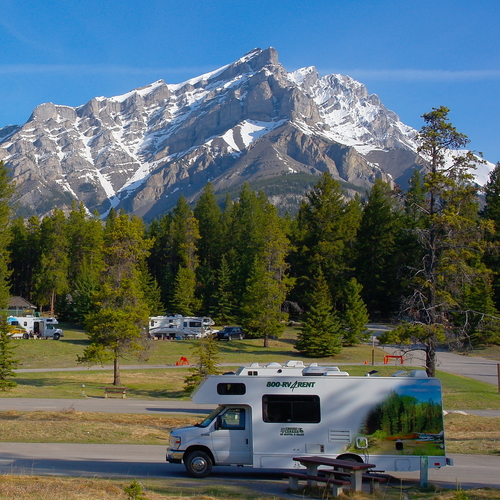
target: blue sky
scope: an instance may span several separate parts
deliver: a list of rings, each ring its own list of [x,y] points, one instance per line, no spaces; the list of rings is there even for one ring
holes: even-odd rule
[[[45,102],[74,106],[83,104],[95,96],[115,96],[160,79],[168,83],[177,83],[232,62],[255,47],[276,47],[281,62],[289,72],[305,66],[315,66],[321,75],[333,73],[347,74],[362,82],[407,124],[418,129],[422,126],[421,114],[441,105],[451,108],[450,119],[459,131],[469,136],[471,149],[483,152],[489,161],[500,162],[500,2],[496,0],[421,0],[417,2],[406,0],[256,0],[248,2],[222,0],[186,1],[160,0],[3,0],[0,23],[0,126],[24,123],[38,104]]]

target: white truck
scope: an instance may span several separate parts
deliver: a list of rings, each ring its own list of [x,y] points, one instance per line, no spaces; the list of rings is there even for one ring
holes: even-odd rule
[[[149,326],[148,330],[150,338],[155,339],[193,339],[205,337],[215,332],[210,327],[215,324],[211,318],[207,317],[185,317],[181,315],[175,315],[171,316],[158,316],[149,318]]]
[[[34,338],[41,338],[46,339],[50,338],[57,340],[64,336],[62,330],[56,327],[58,323],[56,319],[52,317],[20,316],[9,316],[7,320],[14,330],[11,336],[13,338],[21,338],[25,339]]]
[[[335,367],[319,366],[314,363],[306,367],[301,361],[292,361],[283,365],[274,362],[264,366],[255,363],[248,367],[240,367],[236,373],[207,376],[191,396],[194,403],[219,405],[205,420],[194,426],[178,428],[171,431],[166,459],[171,463],[183,463],[189,475],[196,477],[204,477],[210,474],[213,466],[222,465],[250,466],[255,468],[290,469],[301,467],[293,458],[299,456],[316,455],[375,464],[378,470],[397,471],[421,471],[421,457],[427,457],[429,469],[453,464],[445,455],[444,429],[440,380],[427,377],[424,370],[403,372],[391,377],[365,376],[351,376]]]

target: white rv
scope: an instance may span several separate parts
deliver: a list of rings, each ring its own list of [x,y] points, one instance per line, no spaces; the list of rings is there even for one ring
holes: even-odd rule
[[[12,335],[13,338],[22,338],[26,339],[33,338],[53,338],[54,340],[58,340],[64,336],[62,330],[55,327],[58,322],[55,318],[51,317],[19,316],[20,317],[9,316],[7,320],[10,325],[15,328],[15,332]]]
[[[215,324],[211,318],[207,317],[185,317],[181,315],[173,316],[158,316],[149,318],[149,337],[155,339],[191,339],[204,337],[214,332],[210,327]]]
[[[171,430],[166,460],[171,463],[184,463],[187,471],[192,477],[205,477],[211,472],[212,466],[223,465],[251,466],[255,468],[291,469],[299,467],[292,457],[308,455],[319,455],[376,464],[377,470],[400,471],[419,471],[421,466],[421,456],[428,456],[428,467],[436,468],[453,464],[445,455],[441,384],[437,378],[428,378],[422,369],[391,377],[351,376],[335,367],[318,366],[314,363],[306,367],[298,360],[282,365],[275,362],[262,367],[258,364],[239,368],[236,373],[209,376],[204,379],[192,395],[193,403],[219,405],[205,420],[196,425]]]

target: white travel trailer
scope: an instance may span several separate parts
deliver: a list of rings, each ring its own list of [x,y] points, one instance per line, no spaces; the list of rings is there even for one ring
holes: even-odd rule
[[[207,317],[184,317],[181,315],[173,316],[158,316],[149,318],[149,336],[154,339],[163,339],[167,338],[174,339],[190,339],[204,337],[214,332],[210,327],[215,324],[211,318]]]
[[[425,371],[398,372],[397,376],[389,377],[367,376],[351,376],[335,367],[318,366],[314,363],[307,367],[298,360],[283,365],[272,363],[262,367],[258,364],[239,368],[237,372],[206,377],[191,396],[194,403],[219,405],[205,420],[196,425],[172,430],[167,451],[167,461],[171,463],[184,463],[187,471],[192,477],[205,477],[211,472],[212,466],[221,465],[251,466],[255,468],[290,469],[301,467],[292,458],[309,454],[376,464],[377,470],[400,471],[417,471],[421,469],[421,457],[428,457],[428,467],[436,468],[453,464],[445,455],[441,386],[439,379],[427,377]]]
[[[58,322],[54,317],[17,316],[19,317],[9,316],[7,320],[11,326],[15,327],[16,331],[12,335],[13,338],[22,338],[26,339],[33,338],[53,338],[54,340],[58,340],[64,336],[62,330],[55,327]]]

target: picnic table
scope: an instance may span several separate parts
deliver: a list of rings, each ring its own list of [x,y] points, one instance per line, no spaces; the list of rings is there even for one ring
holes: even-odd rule
[[[362,486],[363,474],[369,469],[373,469],[376,464],[372,464],[347,460],[335,459],[322,456],[299,456],[292,459],[297,462],[306,467],[307,473],[305,477],[307,479],[310,486],[314,486],[315,480],[318,476],[318,467],[325,466],[331,468],[323,471],[332,476],[350,476],[350,489],[353,491],[362,491]]]

